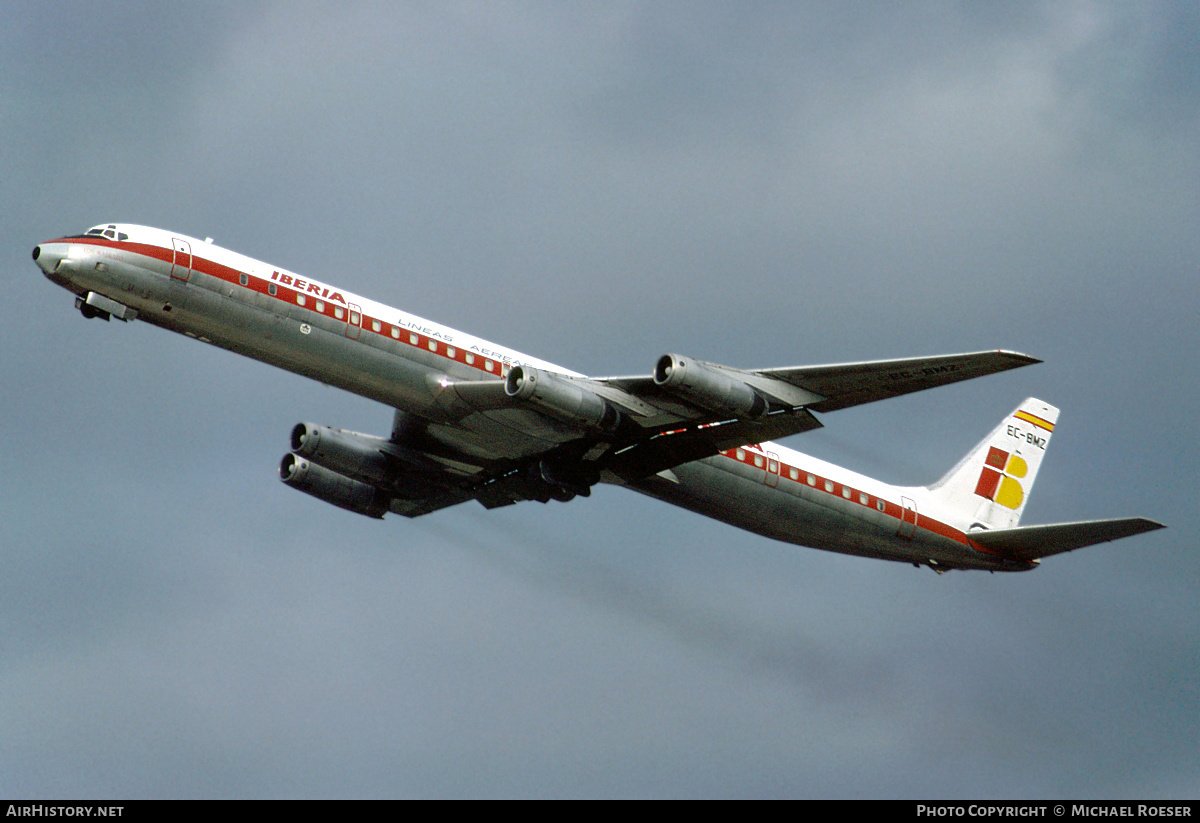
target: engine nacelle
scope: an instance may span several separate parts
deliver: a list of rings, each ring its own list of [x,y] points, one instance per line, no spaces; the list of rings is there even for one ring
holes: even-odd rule
[[[371,485],[364,483],[312,462],[294,453],[286,454],[280,464],[280,478],[286,484],[319,499],[347,510],[374,518],[382,518],[389,508],[390,498],[384,491]]]
[[[389,444],[386,439],[303,422],[296,425],[291,432],[291,448],[295,454],[336,472],[372,485],[387,486],[394,480],[396,473],[394,464],[380,451]]]
[[[620,413],[612,404],[576,381],[527,366],[516,365],[509,370],[505,384],[505,391],[509,398],[528,403],[569,421],[597,428],[607,432],[614,431],[620,423]]]
[[[755,389],[728,372],[693,359],[667,353],[657,361],[653,374],[654,383],[668,392],[677,394],[707,410],[730,414],[737,417],[754,419],[762,415],[767,408],[766,401]]]

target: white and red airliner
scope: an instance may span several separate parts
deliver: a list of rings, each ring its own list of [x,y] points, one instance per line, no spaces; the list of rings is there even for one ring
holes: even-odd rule
[[[395,410],[391,436],[377,437],[309,423],[295,425],[279,474],[287,485],[351,511],[379,519],[388,511],[413,517],[474,499],[489,509],[525,500],[564,501],[587,494],[598,481],[620,485],[777,540],[838,552],[928,566],[933,569],[1029,570],[1046,556],[1162,527],[1142,517],[1019,527],[1019,521],[1058,417],[1058,409],[1032,397],[1024,401],[940,481],[925,487],[893,487],[769,441],[822,426],[814,415],[1039,362],[1021,353],[998,351],[846,364],[741,370],[670,353],[660,357],[649,375],[591,378],[291,272],[175,232],[127,224],[106,224],[35,246],[32,258],[50,280],[73,293],[84,318],[143,320],[381,402]]]

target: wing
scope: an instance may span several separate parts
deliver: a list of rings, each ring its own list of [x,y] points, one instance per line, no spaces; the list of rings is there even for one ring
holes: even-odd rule
[[[744,370],[692,360],[707,372],[718,372],[733,380],[742,382],[766,398],[783,405],[804,406],[814,411],[827,412],[884,399],[1042,362],[1038,359],[1016,352],[997,350],[961,354],[823,365]],[[595,380],[653,400],[671,394],[671,388],[666,382],[684,359],[676,355],[664,355],[652,376],[599,378]],[[686,389],[673,392],[677,396],[686,393]]]
[[[1040,362],[1026,355],[1005,351],[989,351],[954,355],[814,366],[745,370],[664,354],[651,376],[602,378],[592,381],[635,397],[655,410],[645,421],[658,429],[635,456],[622,453],[614,462],[614,472],[627,479],[643,476],[740,445],[774,439],[822,426],[811,411],[827,412]],[[673,426],[684,426],[683,437],[663,438]]]
[[[412,516],[474,498],[490,508],[522,500],[570,499],[602,478],[628,483],[737,446],[777,439],[822,426],[812,411],[830,411],[1040,362],[1025,355],[1004,350],[933,357],[788,368],[744,370],[670,354],[659,359],[651,375],[599,378],[576,377],[519,365],[497,380],[441,380],[438,384],[439,400],[447,419],[425,424],[418,436],[393,434],[393,441],[444,463],[444,471],[417,487],[441,489],[394,511]]]
[[[1144,518],[1123,518],[1000,529],[970,533],[970,539],[984,547],[998,552],[1013,559],[1028,561],[1162,528],[1163,524]]]
[[[824,399],[808,407],[819,412],[827,412],[884,399],[1037,363],[1042,361],[1020,353],[998,350],[963,354],[831,365],[768,369],[755,372],[762,376],[787,383],[821,395]]]

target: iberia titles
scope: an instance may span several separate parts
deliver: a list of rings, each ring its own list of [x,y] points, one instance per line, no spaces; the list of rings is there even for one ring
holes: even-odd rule
[[[328,288],[301,278],[274,270],[270,279],[305,293],[311,293],[320,298],[341,303],[345,305],[346,301],[340,292],[332,291]]]

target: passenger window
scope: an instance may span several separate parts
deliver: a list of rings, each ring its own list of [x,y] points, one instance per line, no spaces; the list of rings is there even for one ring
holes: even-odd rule
[[[826,480],[824,486],[826,491],[832,493],[835,487],[834,483],[830,480]]]
[[[409,342],[413,345],[417,345],[419,341],[418,335],[415,333],[410,333],[409,338]]]
[[[884,512],[886,507],[884,500],[877,500],[876,507],[880,512]]]
[[[338,319],[342,319],[344,316],[344,310],[340,307],[335,306],[334,311],[335,317]]]
[[[744,461],[746,456],[744,450],[738,449],[736,453],[736,456],[739,461]]]
[[[394,339],[399,339],[400,332],[398,327],[393,326],[390,331],[391,335]]]
[[[817,483],[816,482],[816,477],[810,473],[806,478],[808,485],[815,487]]]
[[[446,355],[451,358],[455,358],[456,354],[456,351],[454,347],[447,347]]]
[[[853,495],[853,490],[847,487],[843,487],[842,492],[842,496],[846,499],[851,499]]]
[[[324,313],[325,307],[325,303],[321,300],[316,300],[315,303],[315,309],[317,312]]]
[[[271,296],[275,296],[277,292],[277,287],[275,283],[270,283],[268,286],[268,291]]]
[[[791,468],[789,471],[789,476],[793,481],[797,481],[799,478],[799,471],[795,468]]]
[[[239,276],[239,282],[241,286],[247,286],[249,278],[247,274],[241,273]]]
[[[432,352],[436,352],[438,347],[436,340],[430,339],[428,343],[428,349]]]
[[[755,455],[754,460],[754,465],[759,468],[763,468],[764,462],[763,457],[759,455]]]
[[[381,329],[381,322],[378,320],[372,320],[372,330],[378,333]]]
[[[296,297],[296,301],[299,306],[304,306],[306,303],[306,299],[305,295],[297,293]]]
[[[475,359],[473,353],[465,353],[465,362],[469,365],[473,364]]]
[[[354,325],[359,325],[360,321],[360,315],[354,311],[350,311],[350,318],[349,322]]]
[[[493,361],[489,359],[485,359],[485,369],[490,372],[494,370],[494,365]]]

